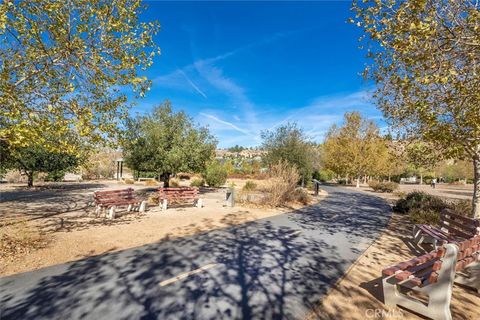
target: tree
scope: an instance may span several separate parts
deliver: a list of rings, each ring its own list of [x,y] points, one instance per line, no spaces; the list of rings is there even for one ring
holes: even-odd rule
[[[366,70],[365,75],[376,82],[376,90],[374,96],[377,104],[391,124],[405,132],[432,144],[447,157],[472,160],[474,171],[474,193],[472,201],[474,217],[480,218],[480,90],[480,8],[479,1],[431,0],[391,0],[389,1],[354,1],[354,8],[356,15],[354,22],[361,26],[369,37],[368,54],[373,60]]]
[[[234,153],[239,153],[247,149],[242,146],[236,145],[233,147],[228,148],[228,151]]]
[[[2,167],[6,168],[19,170],[22,174],[26,175],[28,180],[28,187],[33,187],[34,178],[36,173],[41,172],[47,173],[56,180],[61,179],[68,170],[73,170],[81,164],[81,158],[76,154],[64,152],[51,151],[45,147],[43,143],[37,143],[36,145],[32,145],[25,147],[19,147],[11,149],[5,146],[0,150],[2,155]]]
[[[415,142],[411,142],[406,148],[406,155],[407,163],[412,165],[416,173],[420,175],[420,184],[423,184],[423,175],[427,172],[432,170],[438,164],[441,159],[439,154],[429,145],[420,141]]]
[[[62,144],[45,141],[43,133],[48,131],[62,133],[75,129],[77,134],[96,143],[115,133],[118,121],[127,115],[126,96],[132,91],[141,96],[147,91],[150,82],[139,73],[151,65],[155,54],[159,51],[152,38],[159,28],[158,22],[139,22],[139,15],[142,11],[141,0],[73,0],[67,1],[45,0],[39,1],[15,0],[3,0],[0,6],[0,139],[13,147],[26,147],[42,143],[51,151],[73,151],[73,146],[60,134]]]
[[[299,172],[303,182],[312,177],[313,169],[313,165],[315,160],[313,156],[313,145],[306,136],[303,131],[294,123],[289,123],[279,127],[273,131],[264,131],[261,135],[263,140],[262,149],[267,152],[264,158],[265,163],[270,166],[278,164],[281,161],[286,161],[291,165],[296,167]]]
[[[358,112],[352,112],[344,114],[344,123],[342,127],[332,126],[328,133],[323,146],[323,159],[326,168],[336,172],[337,174],[349,176],[356,178],[356,186],[360,187],[360,178],[365,175],[375,173],[378,160],[385,142],[380,136],[378,127],[371,121],[363,119]]]
[[[167,99],[162,105],[155,108],[151,114],[127,120],[125,135],[122,143],[123,147],[125,163],[131,170],[157,172],[165,187],[168,187],[171,175],[181,172],[191,172],[200,173],[204,172],[206,165],[213,157],[217,142],[209,132],[207,128],[197,127],[189,117],[183,112],[174,113],[170,103]]]

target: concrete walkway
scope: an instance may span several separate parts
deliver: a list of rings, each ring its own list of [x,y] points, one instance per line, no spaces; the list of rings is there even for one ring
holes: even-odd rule
[[[391,213],[389,205],[377,197],[341,188],[325,187],[330,195],[320,203],[297,211],[246,224],[103,255],[0,279],[0,319],[230,319],[300,319],[320,300],[327,290],[347,269],[378,235],[387,222]]]

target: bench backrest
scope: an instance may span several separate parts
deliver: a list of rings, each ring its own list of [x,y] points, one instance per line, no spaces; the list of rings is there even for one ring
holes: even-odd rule
[[[480,233],[480,221],[475,219],[470,218],[456,214],[450,209],[444,209],[440,215],[440,227],[446,231],[451,235],[462,238],[467,239],[471,238],[476,235]]]
[[[135,196],[133,188],[128,188],[126,189],[115,190],[103,191],[98,191],[94,192],[94,199],[97,205],[98,204],[105,204],[128,200],[134,200]]]
[[[196,199],[198,196],[198,188],[188,187],[178,187],[174,188],[159,188],[160,198],[165,199]]]
[[[390,276],[394,275],[397,280],[408,280],[413,286],[420,286],[428,281],[428,283],[433,283],[437,282],[444,262],[446,258],[447,246],[456,246],[458,249],[458,255],[453,257],[455,265],[455,271],[461,271],[469,264],[476,261],[480,261],[480,235],[476,236],[464,241],[455,243],[447,244],[429,253],[384,269],[382,272],[385,276]]]

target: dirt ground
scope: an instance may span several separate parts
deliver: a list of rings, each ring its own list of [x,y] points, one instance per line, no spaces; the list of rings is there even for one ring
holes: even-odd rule
[[[386,267],[407,260],[424,253],[423,248],[418,247],[410,242],[410,237],[412,226],[406,215],[394,214],[386,230],[362,255],[330,291],[319,306],[309,315],[306,319],[349,319],[353,320],[376,319],[419,319],[424,318],[403,309],[386,307],[383,303],[383,297],[381,271]],[[480,311],[480,295],[472,289],[454,285],[451,307],[452,317],[456,319],[474,320],[479,319]],[[391,201],[397,198],[391,194],[376,194]],[[375,194],[364,186],[361,191]],[[439,192],[448,195],[448,187]],[[401,191],[408,191],[414,186],[409,186]],[[435,193],[428,188],[422,190]]]
[[[49,185],[32,190],[16,186],[2,186],[1,193],[0,210],[2,221],[0,234],[10,232],[16,228],[16,233],[25,234],[34,233],[33,240],[38,242],[38,246],[18,253],[7,258],[0,259],[0,276],[29,271],[48,266],[75,260],[112,251],[120,250],[214,229],[264,218],[287,212],[293,208],[274,209],[235,207],[224,207],[225,189],[202,190],[203,208],[196,208],[190,205],[172,207],[163,213],[158,206],[150,206],[145,214],[133,213],[123,215],[113,220],[93,216],[92,195],[95,190],[107,190],[127,187],[111,181]],[[131,185],[140,194],[147,195],[158,188],[135,184]],[[39,241],[34,231],[38,231],[41,236]],[[239,185],[242,181],[236,181]]]

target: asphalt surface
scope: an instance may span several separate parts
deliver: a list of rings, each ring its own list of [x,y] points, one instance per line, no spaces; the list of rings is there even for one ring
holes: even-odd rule
[[[242,319],[301,319],[318,303],[329,288],[373,241],[388,221],[391,214],[390,206],[380,198],[337,187],[324,187],[330,195],[318,204],[289,213],[245,224],[103,255],[12,276],[0,278],[0,319]]]

